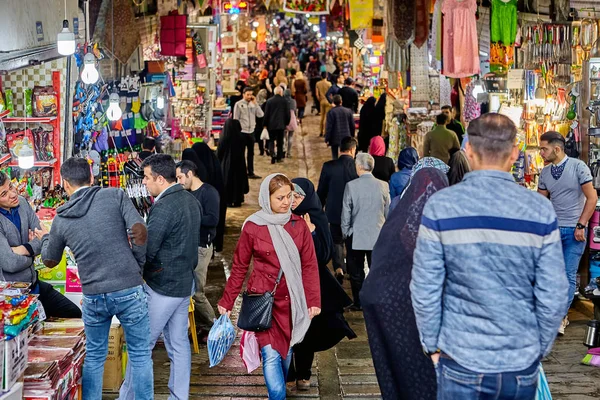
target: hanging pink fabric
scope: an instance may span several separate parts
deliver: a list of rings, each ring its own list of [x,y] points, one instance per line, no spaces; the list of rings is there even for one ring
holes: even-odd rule
[[[243,362],[246,367],[249,374],[251,373],[259,367],[261,363],[260,354],[260,350],[259,346],[258,341],[254,332],[247,331],[243,331],[240,341],[240,356]]]
[[[478,39],[476,18],[477,6],[476,0],[444,0],[442,7],[443,19],[443,75],[455,78],[462,78],[480,74],[480,65]]]
[[[178,14],[176,10],[168,15],[160,17],[161,21],[160,35],[161,55],[166,56],[186,56],[187,16]]]

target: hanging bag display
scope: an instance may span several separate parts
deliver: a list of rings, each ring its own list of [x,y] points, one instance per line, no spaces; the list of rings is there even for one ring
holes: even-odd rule
[[[283,270],[280,269],[273,291],[262,294],[251,294],[246,291],[243,294],[241,309],[237,324],[239,328],[247,331],[258,332],[264,331],[271,328],[272,322],[272,312],[275,294],[283,274]]]
[[[193,36],[193,40],[196,56],[196,61],[198,68],[206,68],[207,66],[207,61],[202,40],[198,33],[197,33]]]
[[[161,16],[160,41],[161,49],[160,53],[164,56],[186,56],[187,16],[178,14],[176,10],[165,16]]]

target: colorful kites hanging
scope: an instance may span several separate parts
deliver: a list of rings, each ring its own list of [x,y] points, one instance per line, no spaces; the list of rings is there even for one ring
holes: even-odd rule
[[[330,7],[329,4],[329,0],[285,0],[284,5],[284,11],[288,12],[304,14],[319,15],[324,15],[329,14]]]

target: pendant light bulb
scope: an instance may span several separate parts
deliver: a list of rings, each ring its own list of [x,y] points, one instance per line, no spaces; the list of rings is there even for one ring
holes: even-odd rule
[[[258,36],[256,31],[252,31],[251,34],[251,38],[256,39],[257,37]]]
[[[338,39],[338,44],[340,45],[344,45],[344,39],[345,38],[341,37],[339,38]]]
[[[81,73],[81,80],[86,84],[93,84],[97,82],[99,78],[99,74],[95,64],[96,60],[95,56],[89,51],[84,57],[84,67]]]
[[[68,56],[75,53],[76,44],[75,39],[75,35],[69,29],[69,25],[68,20],[64,19],[63,22],[63,27],[62,31],[58,33],[57,38],[57,49],[59,54]]]
[[[156,107],[159,109],[163,109],[165,105],[165,99],[163,95],[159,95],[156,100]]]
[[[318,32],[319,31],[319,27],[318,25],[314,25],[313,24],[312,29],[314,32]]]
[[[18,165],[20,169],[30,169],[34,167],[34,152],[33,147],[28,138],[25,138],[21,147],[18,154]]]
[[[113,121],[119,120],[122,116],[122,111],[119,104],[120,98],[117,93],[112,93],[109,97],[109,105],[108,109],[106,113],[108,120]]]
[[[255,28],[259,27],[260,23],[258,21],[254,21],[252,24],[254,28],[255,26]]]

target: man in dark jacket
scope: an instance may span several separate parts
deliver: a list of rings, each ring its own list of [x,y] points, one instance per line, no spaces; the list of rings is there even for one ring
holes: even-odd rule
[[[61,261],[65,246],[69,247],[75,255],[81,280],[84,299],[83,303],[83,318],[86,334],[86,356],[83,371],[83,398],[102,398],[102,379],[108,343],[108,334],[113,316],[118,317],[124,329],[132,371],[136,377],[133,389],[136,399],[153,399],[153,387],[152,353],[149,341],[150,323],[143,285],[142,270],[146,257],[147,230],[143,220],[124,191],[119,189],[92,187],[94,180],[86,158],[70,158],[61,166],[61,173],[65,189],[70,198],[68,202],[59,208],[49,236],[43,229],[35,231],[42,242],[42,258],[45,265],[51,269]],[[101,238],[102,245],[98,245],[94,238]]]
[[[26,199],[18,195],[17,191],[7,174],[0,172],[0,271],[5,281],[18,281],[31,283],[31,292],[38,295],[47,316],[66,318],[81,318],[81,312],[79,308],[49,284],[38,279],[38,275],[34,267],[34,258],[41,252],[41,241],[33,236],[33,231],[40,228],[40,221]]]
[[[194,281],[194,272],[198,259],[198,245],[200,241],[201,211],[199,202],[176,181],[176,165],[171,156],[164,154],[157,154],[145,159],[142,165],[144,172],[144,182],[149,192],[154,198],[154,204],[147,219],[148,235],[146,262],[143,273],[150,317],[150,342],[152,348],[163,331],[171,365],[171,376],[169,382],[169,390],[172,398],[185,399],[189,398],[189,390],[191,367],[191,351],[188,336],[188,309]],[[128,367],[125,381],[121,389],[119,398],[123,400],[134,399],[131,389],[134,377]]]
[[[465,131],[464,127],[460,121],[456,119],[456,111],[451,105],[446,105],[441,108],[442,112],[450,118],[450,122],[446,126],[446,128],[456,133],[457,137],[458,137],[459,143],[462,143]]]
[[[352,78],[346,78],[344,83],[344,87],[340,89],[338,93],[342,98],[342,103],[343,107],[350,109],[354,113],[358,113],[359,97],[358,92],[351,86],[355,83]]]
[[[329,111],[326,123],[326,127],[325,142],[331,147],[332,157],[334,160],[338,158],[338,153],[340,144],[343,138],[348,137],[354,137],[355,133],[355,125],[353,113],[348,109],[342,106],[342,99],[340,95],[336,95],[333,97],[334,107]]]
[[[283,97],[283,89],[279,86],[274,89],[274,96],[266,102],[263,124],[268,130],[270,138],[268,144],[272,159],[270,163],[283,162],[283,150],[284,132],[291,119],[289,104]],[[274,152],[275,142],[277,140],[277,153]]]
[[[326,162],[323,166],[319,181],[317,193],[323,205],[330,224],[330,228],[334,243],[333,264],[338,280],[342,282],[346,267],[344,260],[344,240],[341,229],[341,220],[343,197],[347,182],[358,178],[354,158],[356,153],[357,143],[356,139],[352,137],[346,137],[341,140],[340,151],[341,153],[338,159]]]

